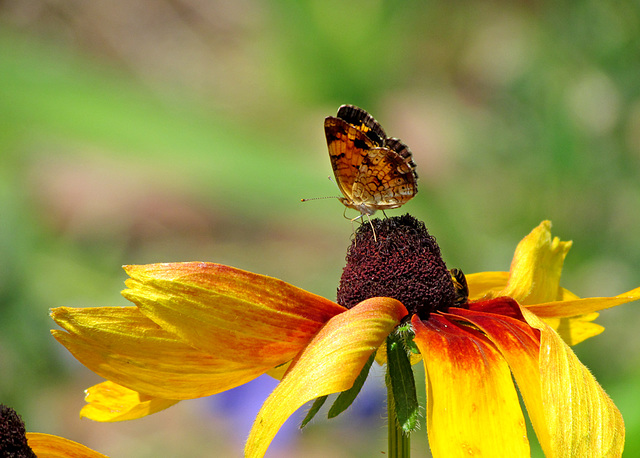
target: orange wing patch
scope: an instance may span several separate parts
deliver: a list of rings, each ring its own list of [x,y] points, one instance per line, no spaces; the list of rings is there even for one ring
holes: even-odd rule
[[[379,123],[363,109],[350,105],[343,105],[339,109],[336,117],[326,117],[325,122],[325,132],[332,166],[337,183],[344,197],[339,200],[346,206],[357,210],[364,215],[371,215],[378,210],[392,209],[399,207],[411,199],[417,192],[417,175],[411,153],[408,147],[397,138],[388,138]]]

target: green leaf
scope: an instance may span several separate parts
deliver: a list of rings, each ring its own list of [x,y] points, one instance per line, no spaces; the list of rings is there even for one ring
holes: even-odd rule
[[[388,381],[391,385],[392,391],[394,397],[396,418],[402,430],[408,433],[417,430],[419,410],[413,373],[408,355],[401,337],[396,334],[391,334],[387,339],[387,347]]]
[[[303,420],[300,426],[300,429],[303,429],[315,416],[323,405],[327,399],[327,395],[316,398],[309,411]]]
[[[334,418],[348,408],[353,402],[359,393],[366,380],[375,357],[376,352],[374,351],[364,366],[351,388],[340,393],[334,402],[328,413],[328,418]]]

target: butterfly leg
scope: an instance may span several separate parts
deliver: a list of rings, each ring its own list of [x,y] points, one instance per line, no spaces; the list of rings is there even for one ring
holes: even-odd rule
[[[363,220],[365,216],[367,217],[368,221],[371,226],[374,237],[374,241],[378,242],[377,241],[377,238],[374,226],[373,225],[371,219],[369,215],[364,213],[361,213],[361,214],[354,218],[350,220],[352,224],[352,233],[355,234],[354,222],[360,220],[360,224],[364,224]],[[346,209],[343,215],[346,219]]]
[[[377,242],[377,238],[374,226],[373,225],[370,217],[368,214],[366,215],[370,225],[371,226],[374,237],[374,242],[378,243]],[[361,216],[363,216],[362,214]]]
[[[361,214],[351,220],[352,224],[352,231],[353,229],[353,225],[354,221],[359,220],[360,220],[361,224],[364,224],[363,220],[365,216],[366,216],[371,227],[374,238],[374,241],[377,242],[377,238],[374,226],[373,225],[369,214],[362,213]]]

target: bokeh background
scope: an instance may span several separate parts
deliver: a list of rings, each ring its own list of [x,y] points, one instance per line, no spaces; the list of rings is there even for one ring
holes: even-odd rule
[[[375,115],[390,135],[402,138],[412,148],[420,177],[418,196],[391,216],[408,211],[424,220],[440,244],[447,264],[468,271],[507,270],[516,243],[543,219],[552,219],[554,235],[575,241],[563,273],[563,285],[582,296],[616,295],[640,285],[640,6],[637,1],[623,2],[463,2],[292,0],[240,0],[236,2],[187,0],[85,2],[78,0],[3,0],[0,9],[0,401],[20,410],[29,430],[63,435],[114,457],[199,456],[239,456],[253,416],[274,382],[261,379],[229,394],[185,402],[149,418],[121,424],[100,424],[78,419],[85,388],[101,380],[76,362],[49,334],[48,308],[58,306],[125,305],[122,264],[198,260],[214,261],[273,276],[333,299],[352,229],[336,199],[300,203],[301,198],[337,195],[324,140],[323,119],[344,103],[358,104]],[[574,349],[621,409],[627,425],[626,456],[640,456],[640,314],[635,303],[604,312],[598,322],[608,330]],[[280,435],[269,456],[375,457],[386,450],[382,374],[375,373],[351,411],[334,420],[319,419],[299,434],[293,425]],[[428,456],[425,430],[413,437],[414,456]]]

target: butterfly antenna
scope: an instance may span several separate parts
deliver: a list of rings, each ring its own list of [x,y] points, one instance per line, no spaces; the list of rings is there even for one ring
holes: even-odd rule
[[[337,196],[324,196],[324,197],[306,198],[301,199],[301,202],[311,201],[315,200],[328,199],[339,199],[339,197]]]
[[[306,198],[301,199],[301,202],[312,201],[312,200],[331,199],[340,199],[340,197],[338,196],[323,196],[325,197]],[[331,176],[327,176],[327,178],[335,184],[335,182]]]

